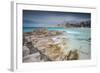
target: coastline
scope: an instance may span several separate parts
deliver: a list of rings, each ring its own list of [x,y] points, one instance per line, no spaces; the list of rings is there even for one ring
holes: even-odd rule
[[[28,41],[26,42],[25,44],[25,40],[23,46],[25,46],[30,50],[27,51],[32,51],[34,52],[34,47],[36,51],[36,49],[38,50],[34,53],[31,52],[31,53],[29,52],[27,53],[28,57],[24,56],[23,57],[23,62],[28,62],[43,61],[50,61],[48,60],[53,61],[62,61],[67,60],[65,61],[70,60],[78,60],[85,59],[89,59],[89,55],[91,54],[87,54],[86,56],[86,53],[87,49],[82,49],[81,52],[79,47],[77,48],[74,47],[74,48],[70,46],[71,44],[69,39],[71,38],[68,36],[69,34],[63,31],[52,30],[44,29],[39,29],[41,30],[37,30],[32,32],[28,32],[24,33],[24,39]],[[32,42],[28,44],[30,45],[26,46],[26,44],[27,43],[30,42]],[[38,56],[37,60],[35,57],[37,57]],[[84,53],[85,51],[85,55],[83,55]],[[64,34],[66,33],[67,35]],[[28,58],[27,60],[25,59]],[[42,54],[42,58],[41,56]],[[24,52],[24,49],[23,50]]]

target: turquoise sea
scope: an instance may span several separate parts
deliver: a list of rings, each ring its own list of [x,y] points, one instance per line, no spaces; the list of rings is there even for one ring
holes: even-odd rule
[[[66,33],[70,35],[70,38],[73,38],[81,40],[90,40],[91,38],[91,29],[89,28],[65,28],[55,27],[57,28],[52,27],[48,27],[48,30],[55,30],[68,32]],[[37,27],[25,27],[24,29],[23,27],[23,32],[30,32],[36,29],[40,29]]]

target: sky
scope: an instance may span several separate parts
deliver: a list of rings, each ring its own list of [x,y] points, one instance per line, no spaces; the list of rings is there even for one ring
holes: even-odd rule
[[[77,23],[83,21],[90,20],[91,18],[91,14],[89,13],[78,13],[72,12],[74,13],[70,12],[63,12],[49,11],[43,11],[29,10],[23,10],[23,27],[54,27],[58,25],[56,24],[63,24],[67,22],[70,23]]]

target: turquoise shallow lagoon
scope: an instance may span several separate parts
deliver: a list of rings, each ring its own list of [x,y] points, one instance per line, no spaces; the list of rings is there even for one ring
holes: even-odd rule
[[[66,34],[65,33],[66,37],[70,38],[69,39],[69,44],[70,48],[77,49],[81,50],[80,51],[80,59],[90,59],[91,57],[91,28],[63,28],[55,27],[57,28],[51,27],[49,27],[48,30],[55,30],[60,31],[64,31]],[[31,32],[36,29],[40,29],[37,27],[24,27],[23,30],[23,32]]]

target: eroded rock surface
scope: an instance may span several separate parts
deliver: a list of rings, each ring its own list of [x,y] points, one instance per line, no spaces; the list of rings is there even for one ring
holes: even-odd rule
[[[27,46],[23,46],[23,57],[29,55],[30,51],[28,47]]]
[[[62,33],[65,33],[62,31],[58,31],[43,29],[38,29],[34,31],[29,33],[28,31],[28,33],[24,33],[24,37],[25,43],[24,42],[23,46],[25,45],[28,47],[22,50],[24,50],[23,53],[24,53],[23,62],[32,62],[47,61],[56,61],[71,60],[75,60],[79,59],[79,54],[78,50],[74,50],[74,51],[70,49],[69,48],[68,41],[69,43],[68,37]]]

